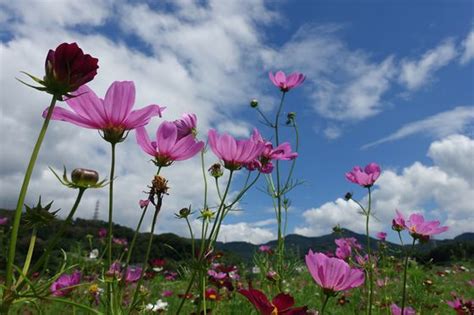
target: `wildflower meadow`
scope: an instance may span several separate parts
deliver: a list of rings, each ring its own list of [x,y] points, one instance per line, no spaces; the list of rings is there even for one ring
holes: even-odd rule
[[[238,139],[225,132],[199,130],[197,114],[184,112],[181,119],[166,121],[166,107],[153,104],[134,111],[136,89],[133,81],[114,81],[102,98],[86,85],[93,80],[100,80],[100,59],[86,53],[75,43],[63,43],[46,54],[45,75],[41,78],[25,73],[33,82],[18,80],[26,86],[51,95],[51,104],[43,112],[44,119],[25,174],[16,209],[11,216],[1,218],[2,250],[6,257],[6,266],[1,277],[2,314],[145,314],[158,313],[181,314],[391,314],[474,314],[472,261],[448,267],[425,266],[413,259],[415,252],[434,237],[450,229],[437,220],[426,220],[422,214],[414,213],[408,216],[403,209],[393,209],[392,229],[400,236],[401,246],[397,252],[387,250],[385,231],[377,233],[377,239],[372,239],[369,222],[374,219],[371,192],[383,170],[376,162],[371,161],[364,167],[356,166],[341,175],[368,194],[367,204],[357,201],[352,193],[347,193],[345,199],[354,201],[360,208],[360,220],[365,221],[366,235],[362,241],[342,235],[335,240],[336,251],[322,251],[317,248],[309,249],[301,260],[285,247],[285,233],[291,193],[300,184],[293,177],[293,169],[298,166],[299,137],[296,113],[291,111],[283,118],[284,107],[307,77],[301,72],[269,71],[269,81],[281,100],[273,114],[260,109],[258,100],[251,100],[249,109],[261,118],[262,126],[254,129],[250,137]],[[39,154],[50,123],[67,123],[99,131],[97,141],[110,151],[110,173],[100,175],[94,170],[79,168],[72,171],[51,169],[59,184],[78,193],[65,220],[57,221],[55,207],[41,200],[34,206],[23,207],[32,172]],[[278,237],[274,246],[262,245],[254,253],[250,263],[237,265],[229,263],[216,245],[223,222],[250,190],[261,181],[265,182],[269,202],[273,204]],[[202,183],[191,183],[202,186],[204,204],[185,207],[176,212],[176,220],[185,220],[189,229],[189,252],[186,260],[174,265],[164,257],[151,256],[155,227],[160,224],[159,216],[173,187],[173,178],[166,175],[169,168],[177,168],[195,155],[202,160]],[[127,239],[114,231],[114,185],[116,168],[123,162],[115,157],[120,154],[121,144],[127,137],[135,137],[137,150],[143,150],[143,162],[151,157],[157,171],[142,183],[146,189],[144,199],[136,201],[136,207],[142,211],[132,239]],[[99,246],[73,260],[74,253],[64,251],[59,265],[48,267],[50,256],[70,226],[79,204],[90,189],[108,189],[108,223],[89,236],[89,242]],[[145,243],[144,259],[138,263],[134,258],[137,242],[146,212],[152,212],[151,230],[146,239],[140,238],[140,243]],[[23,262],[15,258],[20,228],[30,234],[29,250]],[[38,231],[52,224],[56,224],[41,254],[33,257]],[[155,115],[161,119],[151,139],[145,127]],[[235,193],[234,177],[245,173],[246,181]],[[201,222],[199,234],[191,227],[190,220],[195,215]],[[294,132],[291,140],[282,137],[281,128],[290,128]],[[204,155],[213,155],[216,163],[206,166]],[[217,191],[217,203],[207,197],[210,189]],[[402,235],[409,236],[410,242],[404,245]],[[212,178],[215,185],[208,185],[208,178]]]

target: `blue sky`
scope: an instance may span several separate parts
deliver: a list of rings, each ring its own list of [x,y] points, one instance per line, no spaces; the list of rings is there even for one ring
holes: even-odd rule
[[[388,229],[396,207],[405,213],[422,212],[430,219],[439,219],[452,227],[446,237],[473,230],[467,222],[474,220],[474,209],[469,199],[474,193],[474,142],[473,138],[474,104],[474,29],[473,4],[469,1],[300,1],[167,1],[158,6],[152,1],[85,1],[81,5],[65,1],[52,0],[33,3],[26,1],[0,2],[2,130],[6,130],[1,143],[2,153],[0,162],[1,206],[13,207],[27,158],[41,120],[40,115],[49,97],[26,89],[15,80],[21,69],[40,76],[46,51],[65,41],[77,41],[84,50],[99,58],[99,74],[90,85],[101,96],[113,80],[134,80],[137,87],[137,108],[154,102],[168,107],[163,119],[174,120],[186,111],[198,113],[201,139],[213,127],[244,138],[256,126],[268,137],[272,135],[258,122],[256,114],[248,105],[250,98],[259,98],[262,109],[270,115],[278,102],[279,92],[268,80],[267,71],[301,71],[307,76],[306,83],[288,93],[285,111],[296,111],[301,134],[301,146],[295,176],[305,182],[291,193],[292,207],[289,214],[288,233],[298,233],[310,236],[327,234],[336,223],[361,233],[364,223],[353,204],[340,199],[348,190],[365,202],[365,191],[345,180],[344,173],[354,166],[377,161],[384,171],[374,192],[377,220],[371,227],[374,232]],[[68,209],[75,195],[56,184],[46,166],[74,168],[85,165],[107,175],[109,150],[95,132],[58,122],[51,127],[27,198],[32,202],[40,194],[47,199],[54,199],[59,208]],[[131,136],[118,150],[117,221],[132,227],[138,219],[137,199],[154,169]],[[256,243],[266,242],[276,236],[270,199],[255,189],[240,203],[243,211],[226,219],[221,241],[246,240]],[[199,209],[202,189],[198,159],[173,165],[165,173],[174,189],[160,218],[158,232],[171,231],[185,236],[182,223],[172,217],[176,210],[190,203]],[[96,200],[101,202],[101,218],[106,219],[106,191],[93,191],[82,204],[78,217],[91,217]],[[160,122],[157,118],[147,128],[152,134]],[[216,159],[209,153],[205,163],[212,164]],[[291,133],[284,133],[283,139],[293,140]]]

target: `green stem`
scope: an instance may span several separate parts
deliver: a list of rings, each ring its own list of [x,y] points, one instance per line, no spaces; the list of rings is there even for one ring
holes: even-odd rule
[[[153,240],[155,227],[157,219],[157,217],[161,209],[162,203],[162,198],[161,194],[158,198],[157,204],[155,210],[152,222],[151,230],[148,243],[144,264],[143,263],[141,274],[136,286],[132,301],[129,312],[128,311],[129,315],[135,304],[141,284],[143,280],[147,267],[148,261],[150,254]]]
[[[331,295],[326,294],[326,296],[321,309],[321,315],[324,315],[325,309],[329,300],[330,296]]]
[[[288,175],[287,179],[284,186],[283,187],[283,191],[287,192],[288,191],[290,190],[289,185],[292,177],[296,162],[297,159],[296,158],[292,160],[291,166]],[[295,148],[294,152],[298,153],[299,147],[299,132],[295,121],[293,124],[293,125],[295,132]]]
[[[204,183],[204,196],[203,209],[207,209],[207,202],[208,186],[206,174],[205,164],[204,157],[205,150],[204,147],[201,151],[201,162],[202,172]]]
[[[126,269],[129,265],[129,264],[131,257],[136,241],[138,235],[143,221],[145,215],[148,207],[148,205],[144,207],[143,211],[136,229],[134,235],[129,249],[127,255],[125,267]]]
[[[109,196],[109,205],[108,222],[107,255],[107,264],[109,269],[112,264],[112,248],[113,220],[112,222],[113,216],[113,193],[115,170],[115,148],[116,144],[111,142],[111,164],[110,173]],[[113,295],[112,284],[109,282],[107,285],[107,295],[109,300],[107,313],[112,314]]]
[[[48,259],[52,250],[56,245],[70,224],[77,209],[79,205],[83,195],[86,189],[84,188],[80,188],[74,204],[69,213],[67,217],[63,222],[58,232],[54,237],[49,243],[45,251],[41,257],[36,262],[31,269],[31,273],[37,271],[41,266],[45,262],[45,270],[48,264],[44,260]]]
[[[228,182],[226,186],[226,188],[222,197],[221,203],[218,209],[218,216],[220,213],[220,218],[216,217],[213,227],[211,230],[209,242],[207,248],[206,246],[206,250],[208,250],[212,248],[217,240],[221,225],[225,216],[225,212],[226,208],[225,205],[225,201],[229,191],[234,171],[232,170],[231,170],[229,175]]]
[[[278,235],[278,244],[277,269],[279,277],[278,284],[279,291],[282,292],[283,274],[284,243],[284,237],[282,234],[282,199],[281,182],[280,173],[279,160],[276,160],[276,183],[277,213]],[[282,92],[282,96],[280,102],[277,112],[275,120],[274,128],[275,132],[275,147],[279,147],[279,120],[284,101],[285,96],[286,92]]]
[[[367,249],[368,257],[367,261],[368,265],[368,289],[367,314],[371,315],[372,313],[373,291],[373,271],[371,257],[371,253],[369,229],[369,223],[371,208],[371,189],[372,188],[368,187],[368,205],[366,217],[366,225],[367,245]]]
[[[411,246],[410,250],[406,252],[406,254],[404,266],[404,276],[403,280],[402,299],[401,310],[401,314],[404,314],[405,305],[406,301],[406,289],[407,275],[408,263],[409,257],[411,254],[415,245],[416,240],[417,239],[413,238],[412,246]]]
[[[23,275],[27,275],[29,269],[33,254],[36,241],[37,237],[37,228],[33,227],[32,233],[28,250],[24,265],[22,271]],[[16,285],[17,285],[22,282],[23,278],[24,277],[20,276],[18,281]]]
[[[57,100],[60,97],[53,95],[48,111],[30,158],[30,160],[25,174],[17,203],[10,237],[9,252],[6,269],[6,276],[5,285],[6,289],[3,296],[4,297],[9,293],[13,278],[13,269],[16,250],[16,246],[20,224],[21,215],[24,202],[33,170],[45,135]],[[5,305],[6,312],[8,313],[9,305]]]

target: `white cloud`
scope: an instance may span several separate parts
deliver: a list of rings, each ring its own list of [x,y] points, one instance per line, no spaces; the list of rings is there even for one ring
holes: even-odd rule
[[[359,121],[378,114],[383,108],[384,102],[381,97],[389,90],[392,78],[396,75],[396,67],[393,57],[389,56],[380,62],[373,61],[368,53],[360,50],[350,50],[338,37],[336,32],[342,28],[336,24],[317,27],[304,26],[297,32],[289,42],[285,44],[281,50],[264,54],[267,64],[304,72],[308,79],[304,84],[314,91],[310,95],[315,110],[323,117],[338,121]],[[329,132],[328,136],[333,137],[335,133]]]
[[[392,170],[384,170],[377,183],[372,195],[374,202],[375,216],[381,221],[375,221],[371,230],[375,232],[382,229],[389,230],[392,219],[396,208],[407,214],[414,212],[424,212],[428,219],[441,219],[443,224],[449,225],[450,229],[440,237],[452,237],[464,232],[472,232],[472,226],[465,223],[474,221],[474,204],[471,199],[474,194],[474,178],[473,174],[474,164],[474,140],[462,135],[455,135],[432,143],[427,154],[432,158],[434,165],[430,166],[416,162],[400,171]],[[294,232],[306,235],[320,235],[326,233],[329,228],[337,224],[363,233],[364,218],[357,215],[357,207],[353,204],[339,199],[334,202],[328,202],[317,208],[309,209],[303,213],[305,224],[296,228]],[[360,200],[364,206],[367,202],[367,195]]]
[[[223,224],[220,231],[219,235],[218,240],[224,242],[240,241],[244,241],[249,242],[253,244],[261,244],[276,239],[275,233],[271,230],[267,228],[262,228],[261,225],[243,222],[232,224]]]
[[[251,127],[234,119],[235,113],[243,109],[241,104],[248,101],[248,93],[257,95],[258,86],[257,79],[261,71],[257,56],[253,59],[248,52],[261,49],[258,25],[273,20],[273,13],[261,2],[250,1],[240,5],[224,5],[219,1],[212,1],[205,5],[190,6],[187,2],[173,2],[178,11],[168,12],[160,11],[141,5],[124,5],[119,8],[107,1],[86,1],[88,11],[78,10],[76,2],[65,1],[51,5],[46,1],[31,3],[24,1],[8,2],[9,19],[0,18],[1,27],[14,33],[11,40],[0,43],[1,65],[0,89],[1,115],[0,121],[3,132],[0,142],[0,185],[1,207],[14,208],[27,162],[42,121],[41,113],[49,103],[49,96],[23,86],[15,80],[21,70],[41,76],[47,51],[64,41],[76,41],[85,52],[99,58],[98,76],[89,85],[102,97],[113,80],[133,80],[137,88],[136,109],[152,103],[167,106],[163,119],[154,118],[147,128],[151,135],[161,120],[174,120],[184,112],[195,112],[198,117],[198,136],[205,140],[208,128],[219,122],[222,129],[242,134]],[[69,171],[77,167],[96,169],[102,177],[108,177],[110,161],[110,147],[94,130],[87,130],[64,122],[52,121],[39,156],[26,201],[30,205],[41,195],[45,201],[54,199],[56,208],[62,208],[61,215],[66,215],[75,199],[75,192],[60,185],[46,167],[51,166],[60,171],[65,163]],[[144,193],[156,170],[149,157],[136,146],[134,131],[127,140],[117,146],[117,164],[114,200],[115,207],[114,222],[134,227],[140,215],[138,200],[145,197]],[[161,171],[169,181],[170,195],[165,197],[157,228],[158,232],[174,232],[186,236],[185,223],[175,219],[173,214],[191,203],[196,210],[202,205],[203,183],[199,156],[189,161],[179,162]],[[100,201],[100,219],[107,219],[107,189],[87,191],[77,213],[77,217],[92,218],[96,200]],[[128,46],[124,41],[125,36],[116,28],[116,41],[96,31],[95,27],[124,20],[122,27],[130,36],[139,37],[150,51]],[[215,205],[217,198],[212,181],[209,177],[210,205]],[[206,167],[218,160],[208,151],[205,162]],[[151,220],[149,212],[143,230],[149,229]]]
[[[460,63],[464,65],[471,61],[474,57],[474,30],[471,30],[471,31],[463,42],[462,41],[463,52],[460,59]]]
[[[401,62],[401,72],[399,78],[400,82],[406,86],[410,90],[414,90],[431,82],[435,72],[445,66],[457,56],[456,48],[452,40],[446,40],[435,48],[426,52],[419,60],[412,60],[406,59]]]
[[[474,106],[461,106],[450,110],[436,114],[427,118],[406,124],[395,132],[387,136],[375,141],[362,146],[362,150],[376,145],[401,139],[419,133],[428,134],[434,137],[439,138],[458,133],[463,133],[473,126],[474,120]]]

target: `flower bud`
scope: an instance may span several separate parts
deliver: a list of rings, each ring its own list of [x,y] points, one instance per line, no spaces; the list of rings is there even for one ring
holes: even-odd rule
[[[74,184],[78,186],[85,187],[92,186],[96,184],[98,182],[99,176],[97,172],[93,170],[85,169],[81,168],[77,168],[72,171],[71,175],[71,179]]]
[[[252,99],[250,103],[250,105],[253,109],[254,108],[258,107],[259,104],[257,99]]]
[[[294,112],[289,112],[287,115],[287,119],[286,124],[289,125],[293,122],[294,122],[294,120],[296,117],[296,113]]]
[[[350,192],[347,192],[344,197],[345,200],[348,201],[352,199],[352,195],[354,195]]]
[[[211,220],[215,213],[209,209],[207,208],[201,211],[201,215],[204,220]]]
[[[215,178],[219,178],[219,177],[223,176],[223,172],[221,164],[217,163],[216,163],[212,165],[208,170],[211,176]]]
[[[180,209],[178,214],[176,214],[176,217],[181,218],[186,218],[191,214],[191,210],[190,207],[188,208],[185,207],[185,208]]]

